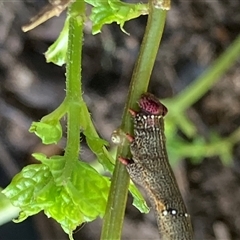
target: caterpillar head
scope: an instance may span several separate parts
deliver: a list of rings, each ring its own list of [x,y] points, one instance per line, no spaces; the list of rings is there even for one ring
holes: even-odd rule
[[[139,103],[140,111],[146,114],[153,115],[157,115],[164,116],[166,115],[168,111],[166,107],[153,95],[149,93],[144,93],[141,97],[138,103]]]

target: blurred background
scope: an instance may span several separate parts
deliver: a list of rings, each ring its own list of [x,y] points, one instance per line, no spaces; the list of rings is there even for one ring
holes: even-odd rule
[[[43,146],[35,135],[28,132],[31,122],[39,120],[58,106],[65,97],[65,68],[45,62],[44,53],[57,37],[63,25],[66,14],[64,13],[27,33],[21,32],[21,27],[46,4],[47,0],[15,1],[0,1],[0,187],[4,188],[9,184],[13,176],[21,170],[25,165],[33,163],[32,152],[43,152],[47,155],[60,154],[64,146],[64,139],[57,145]],[[191,0],[186,1],[172,0],[172,8],[168,15],[162,42],[153,72],[149,90],[161,99],[173,97],[184,89],[216,60],[231,44],[240,32],[240,0],[225,1]],[[96,127],[103,138],[109,140],[113,130],[119,126],[133,68],[145,29],[147,17],[143,16],[127,23],[124,28],[131,36],[124,34],[116,24],[104,26],[101,34],[92,37],[90,23],[86,22],[83,52],[83,81],[84,97],[89,107]],[[174,168],[179,185],[193,220],[195,239],[217,240],[240,239],[240,146],[237,142],[233,148],[231,160],[227,164],[223,164],[216,151],[216,157],[202,158],[194,162],[189,158],[179,159]],[[204,137],[208,139],[208,133],[213,130],[221,136],[229,136],[240,124],[240,65],[239,60],[202,98],[189,109],[187,113]],[[54,221],[40,213],[19,224],[9,222],[0,226],[0,240],[21,239],[37,240],[44,239],[68,239],[68,237]],[[159,239],[153,212],[142,214],[131,205],[132,200],[129,196],[122,239]],[[99,238],[101,230],[101,219],[86,224],[74,235],[75,239],[95,240]],[[83,145],[83,158],[88,161],[95,158]]]

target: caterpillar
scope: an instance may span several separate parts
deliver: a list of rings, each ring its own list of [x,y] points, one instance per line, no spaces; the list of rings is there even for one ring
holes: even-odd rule
[[[127,135],[127,137],[130,142],[130,150],[132,155],[132,159],[125,159],[120,157],[119,159],[126,167],[131,179],[136,183],[142,186],[148,195],[150,202],[155,212],[159,232],[161,239],[168,240],[193,240],[193,234],[190,216],[187,212],[184,202],[181,195],[173,172],[169,163],[166,147],[166,141],[164,133],[164,117],[167,113],[167,108],[153,95],[149,93],[143,94],[138,102],[139,104],[140,111],[136,112],[132,110],[129,111],[133,117],[133,128],[134,136]]]

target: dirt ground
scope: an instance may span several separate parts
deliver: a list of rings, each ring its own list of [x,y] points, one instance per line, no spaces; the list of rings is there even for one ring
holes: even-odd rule
[[[32,152],[42,151],[50,155],[60,153],[64,145],[64,139],[59,146],[44,147],[34,135],[29,133],[28,129],[32,121],[36,121],[56,108],[61,102],[64,97],[65,80],[64,75],[65,69],[45,62],[44,53],[57,36],[63,25],[65,14],[54,19],[26,34],[21,31],[21,26],[43,6],[46,1],[1,1],[0,1],[0,151],[0,186],[5,187],[13,176],[24,166],[34,161],[30,156]],[[153,73],[149,91],[161,98],[172,97],[182,90],[212,63],[233,41],[239,33],[240,13],[240,1],[194,0],[183,1],[173,0],[172,8],[168,15],[167,22],[161,46]],[[119,126],[134,63],[137,56],[146,23],[147,17],[143,17],[127,23],[125,27],[130,36],[126,35],[120,31],[118,26],[114,24],[103,28],[102,33],[95,36],[91,35],[89,23],[86,24],[83,60],[83,87],[86,100],[97,128],[102,137],[108,140],[113,130]],[[232,161],[227,167],[216,157],[203,159],[200,164],[193,164],[190,159],[182,160],[175,170],[176,175],[192,218],[196,240],[240,240],[240,146],[238,143],[233,150]],[[239,60],[230,71],[200,100],[190,109],[198,114],[198,119],[207,132],[213,129],[223,136],[229,136],[240,124],[240,65]],[[31,240],[50,239],[68,239],[57,224],[40,213],[21,224],[10,223],[0,227],[0,239],[27,239]],[[126,240],[143,239],[159,239],[155,219],[153,213],[143,215],[131,205],[131,197],[129,197],[122,239]],[[102,223],[100,219],[86,225],[75,234],[75,239],[94,240],[99,238]],[[91,159],[92,155],[86,149],[85,154],[85,159]]]

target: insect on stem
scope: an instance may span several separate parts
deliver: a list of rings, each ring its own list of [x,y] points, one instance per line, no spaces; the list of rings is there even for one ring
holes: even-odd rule
[[[160,235],[165,240],[193,240],[193,234],[191,221],[180,192],[174,175],[168,160],[165,141],[164,128],[164,117],[167,113],[167,108],[153,95],[149,93],[144,93],[138,101],[140,109],[138,113],[133,110],[128,110],[133,117],[134,135],[125,134],[130,143],[130,150],[132,154],[132,159],[130,160],[120,157],[119,160],[124,164],[132,180],[143,187],[147,193],[156,216]]]

